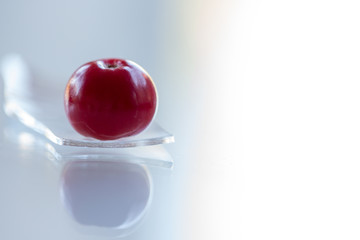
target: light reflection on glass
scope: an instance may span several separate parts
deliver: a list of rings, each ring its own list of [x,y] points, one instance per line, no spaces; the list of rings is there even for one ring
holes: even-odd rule
[[[30,150],[34,148],[35,140],[34,136],[31,134],[25,132],[21,132],[18,136],[18,141],[20,149],[25,150]]]

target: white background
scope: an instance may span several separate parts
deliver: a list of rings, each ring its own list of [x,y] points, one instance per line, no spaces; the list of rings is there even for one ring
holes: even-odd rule
[[[0,6],[0,55],[17,51],[28,61],[37,80],[56,83],[61,91],[71,73],[84,62],[103,57],[124,57],[136,61],[150,73],[157,85],[160,97],[158,120],[164,127],[175,134],[177,143],[167,146],[176,164],[171,175],[154,176],[154,201],[146,222],[128,239],[360,239],[359,147],[360,139],[360,70],[360,5],[358,1],[306,1],[263,1],[257,0],[229,1],[158,1],[1,1]],[[0,188],[3,193],[0,199],[0,239],[87,239],[92,237],[81,235],[67,225],[68,219],[59,213],[61,207],[57,201],[57,173],[46,170],[45,159],[27,152],[21,152],[3,137],[0,147],[3,165],[0,169]]]

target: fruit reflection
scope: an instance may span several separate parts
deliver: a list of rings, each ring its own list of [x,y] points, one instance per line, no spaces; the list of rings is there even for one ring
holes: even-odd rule
[[[144,215],[150,203],[151,195],[151,180],[147,170],[143,166],[124,162],[83,161],[73,161],[66,164],[63,169],[61,177],[61,193],[63,202],[67,210],[76,221],[82,225],[107,228],[126,229],[132,228]]]

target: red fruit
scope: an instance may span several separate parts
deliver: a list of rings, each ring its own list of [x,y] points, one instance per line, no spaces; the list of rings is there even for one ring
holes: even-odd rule
[[[150,123],[155,115],[157,104],[157,95],[155,86],[148,73],[135,63],[127,60],[119,59],[103,59],[84,64],[74,72],[67,84],[65,92],[65,111],[70,122],[76,131],[85,136],[95,138],[101,140],[112,140],[137,134],[144,130]]]

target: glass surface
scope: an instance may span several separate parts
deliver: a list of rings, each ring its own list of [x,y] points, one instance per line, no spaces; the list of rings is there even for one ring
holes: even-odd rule
[[[94,161],[107,161],[128,162],[142,164],[159,167],[172,168],[173,164],[173,159],[163,145],[143,146],[139,146],[135,148],[91,148],[67,146],[54,144],[41,135],[38,134],[17,121],[12,121],[11,119],[7,119],[4,123],[4,135],[8,140],[17,144],[23,149],[30,151],[37,151],[42,153],[57,166],[61,166],[69,162],[81,160]]]
[[[83,147],[104,148],[125,148],[161,144],[174,142],[174,136],[162,128],[154,120],[147,129],[137,135],[110,141],[102,141],[82,136],[75,131],[70,124],[65,114],[63,103],[63,91],[52,87],[41,85],[33,81],[30,76],[28,68],[20,56],[16,55],[10,55],[3,59],[2,64],[2,73],[4,81],[4,95],[5,97],[4,108],[7,115],[17,118],[21,123],[39,133],[55,144],[60,145]]]
[[[134,163],[145,164],[149,166],[156,166],[170,168],[173,166],[173,160],[171,156],[163,146],[164,145],[143,146],[139,146],[135,148],[90,148],[59,145],[50,142],[44,137],[36,133],[30,129],[16,121],[12,121],[9,119],[5,121],[4,128],[4,136],[9,140],[19,145],[23,149],[42,152],[50,160],[56,165],[60,166],[68,162],[81,160],[94,161],[126,161]]]

